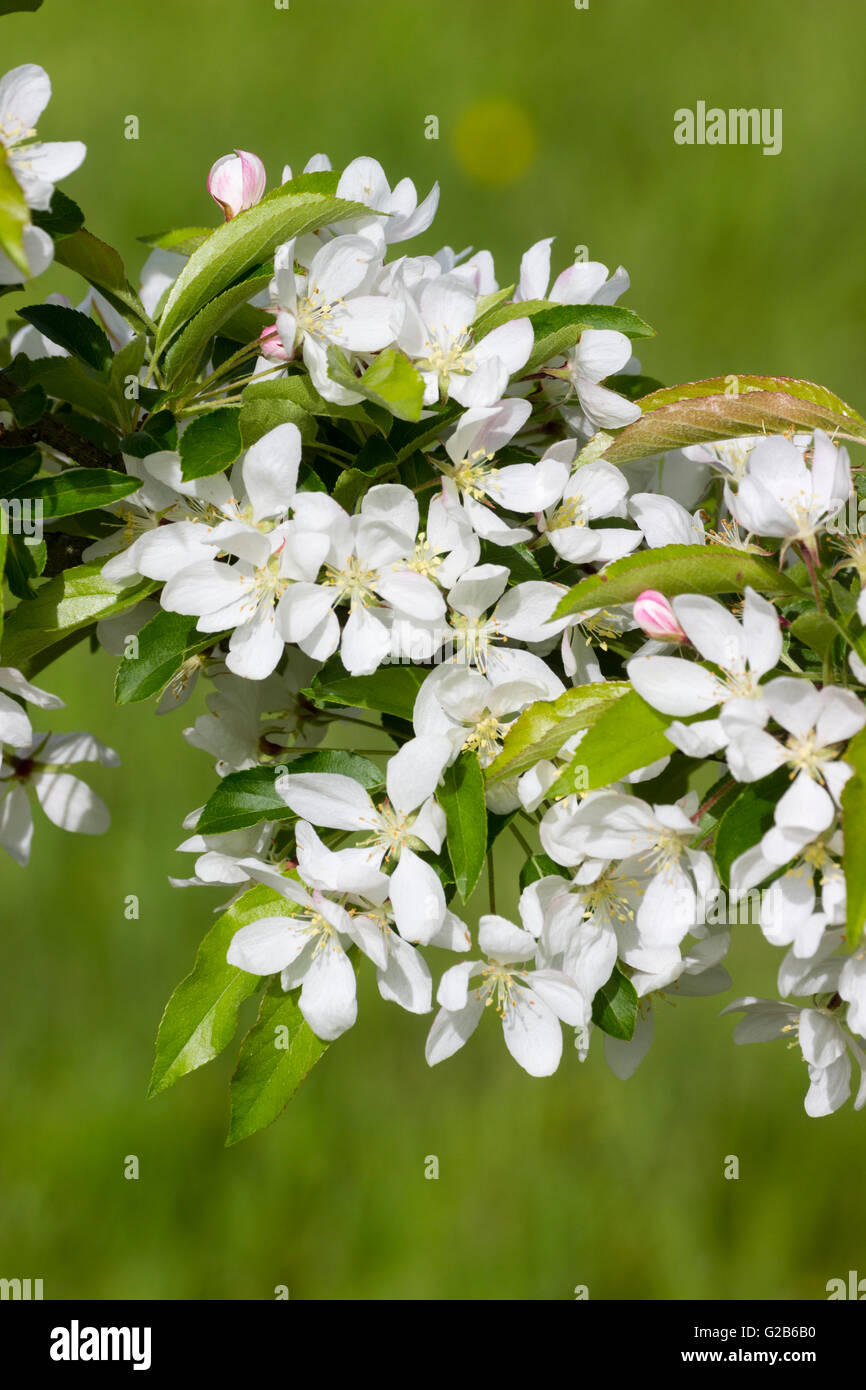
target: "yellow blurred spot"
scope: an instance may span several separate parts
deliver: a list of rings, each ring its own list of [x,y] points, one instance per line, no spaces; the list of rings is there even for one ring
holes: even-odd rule
[[[501,186],[515,181],[523,175],[534,157],[536,145],[536,132],[531,117],[523,107],[508,98],[493,98],[476,102],[467,108],[459,119],[454,136],[455,154],[462,169],[476,182],[489,186]]]

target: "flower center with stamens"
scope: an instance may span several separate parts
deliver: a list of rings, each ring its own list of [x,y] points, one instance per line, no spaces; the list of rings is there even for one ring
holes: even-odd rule
[[[584,900],[584,918],[589,919],[596,916],[620,923],[630,922],[634,917],[634,908],[621,890],[625,888],[638,888],[638,881],[634,879],[623,879],[606,870],[595,882],[585,889],[581,889],[581,895]]]
[[[326,566],[325,583],[335,585],[338,589],[338,599],[348,599],[353,607],[360,604],[366,606],[375,601],[374,586],[377,576],[376,570],[366,569],[357,556],[351,555],[342,569],[330,565]]]
[[[427,355],[415,363],[420,370],[434,373],[438,376],[442,389],[447,388],[448,377],[452,374],[468,374],[474,370],[474,359],[469,348],[469,336],[468,327],[464,327],[455,337],[447,336],[443,342],[435,331],[431,332],[431,336],[425,343]]]
[[[818,744],[815,731],[811,730],[804,739],[792,734],[788,739],[786,745],[789,751],[787,762],[793,770],[791,776],[800,771],[804,771],[815,780],[823,783],[822,764],[835,759],[838,755],[836,751]]]
[[[405,567],[431,579],[435,579],[441,564],[440,558],[433,549],[424,532],[420,532],[412,555],[405,563]]]
[[[319,287],[315,285],[308,290],[307,294],[299,297],[296,312],[296,343],[306,334],[318,338],[326,338],[339,335],[343,329],[334,320],[334,310],[343,306],[345,302],[340,299],[329,301],[325,300]]]
[[[574,527],[581,527],[587,525],[587,520],[585,508],[585,500],[579,493],[563,502],[556,510],[547,527],[549,531]]]
[[[453,480],[462,492],[478,500],[483,498],[489,484],[494,483],[499,470],[489,467],[494,455],[483,449],[478,449],[465,456],[461,461],[451,466],[443,465],[443,469]]]
[[[490,641],[497,636],[497,624],[486,617],[476,618],[454,613],[451,620],[454,633],[456,650],[453,658],[455,662],[462,660],[463,664],[476,666],[482,673],[486,673]]]
[[[499,1017],[504,1020],[509,1006],[514,1007],[516,1003],[514,996],[515,988],[514,973],[512,967],[493,961],[482,972],[481,983],[476,990],[476,998],[483,1001],[486,1007],[493,1004]]]
[[[686,837],[681,833],[663,826],[659,831],[654,845],[640,856],[645,863],[646,872],[665,872],[677,866],[686,846]]]
[[[483,767],[493,760],[500,750],[502,741],[510,725],[501,723],[495,715],[487,710],[467,735],[461,750],[476,750]]]

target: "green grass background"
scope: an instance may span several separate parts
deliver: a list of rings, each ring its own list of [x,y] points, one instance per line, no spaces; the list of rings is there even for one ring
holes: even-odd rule
[[[556,1078],[533,1082],[510,1061],[491,1018],[462,1055],[431,1072],[422,1061],[426,1023],[382,1002],[365,978],[357,1029],[330,1049],[284,1117],[262,1136],[224,1150],[230,1054],[154,1101],[144,1100],[154,1034],[167,993],[188,969],[218,894],[170,889],[167,873],[187,873],[179,821],[214,785],[208,757],[182,744],[183,716],[155,720],[149,708],[113,708],[110,658],[75,652],[42,679],[69,701],[55,726],[92,728],[120,751],[124,770],[91,775],[114,811],[111,833],[96,842],[66,835],[40,819],[29,872],[3,862],[0,994],[3,1141],[0,1150],[0,1276],[44,1278],[46,1297],[269,1298],[280,1284],[295,1298],[567,1299],[583,1283],[593,1298],[822,1298],[828,1278],[866,1267],[866,1215],[858,1195],[866,1120],[849,1110],[822,1122],[804,1116],[805,1066],[780,1044],[734,1050],[716,999],[661,1006],[651,1056],[625,1085],[606,1071],[598,1044],[582,1068],[569,1049]],[[441,215],[422,245],[490,246],[505,285],[531,241],[556,234],[560,269],[576,244],[633,275],[628,302],[660,331],[643,350],[644,369],[668,382],[731,372],[770,372],[819,379],[862,408],[863,238],[862,90],[863,12],[848,0],[806,6],[737,0],[707,10],[684,0],[593,0],[584,12],[564,0],[421,4],[293,0],[288,11],[235,0],[47,0],[39,13],[0,19],[1,68],[33,60],[50,70],[55,94],[41,133],[87,141],[88,161],[64,186],[86,209],[90,227],[120,248],[134,273],[143,259],[135,234],[214,219],[203,184],[211,161],[235,145],[260,152],[272,177],[323,148],[338,166],[360,152],[376,154],[392,176],[442,184]],[[673,111],[696,103],[784,109],[784,150],[774,159],[753,148],[681,148],[673,145]],[[772,992],[776,955],[742,928],[731,956],[741,991]],[[472,107],[489,102],[510,102],[511,146]],[[80,292],[62,270],[38,286]],[[124,897],[140,895],[140,921],[124,920]],[[523,171],[513,168],[516,141],[534,147]],[[139,116],[140,140],[123,139],[126,116]],[[140,1180],[123,1179],[128,1154],[140,1157]],[[439,1156],[440,1180],[424,1180],[425,1157]],[[729,1154],[740,1157],[739,1181],[722,1176]],[[439,141],[423,138],[427,116],[439,117]]]

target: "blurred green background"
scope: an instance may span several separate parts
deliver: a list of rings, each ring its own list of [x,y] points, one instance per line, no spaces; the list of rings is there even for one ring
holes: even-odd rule
[[[856,1197],[866,1120],[849,1109],[823,1122],[804,1117],[805,1065],[780,1045],[734,1049],[716,999],[659,1007],[654,1049],[625,1085],[606,1070],[598,1043],[582,1068],[569,1048],[556,1078],[533,1082],[512,1063],[491,1020],[456,1059],[431,1072],[422,1061],[427,1022],[383,1004],[365,976],[359,1024],[313,1071],[286,1115],[264,1134],[224,1150],[231,1053],[151,1103],[144,1099],[154,1035],[167,994],[189,967],[219,893],[171,890],[165,876],[190,872],[187,857],[174,855],[183,816],[207,797],[214,781],[207,756],[184,746],[179,732],[199,706],[163,721],[143,707],[113,708],[110,658],[75,652],[41,679],[69,702],[54,726],[92,729],[121,752],[123,771],[91,774],[114,811],[111,833],[96,842],[65,835],[40,817],[29,872],[2,863],[1,1060],[5,1131],[0,1158],[0,1276],[44,1278],[46,1297],[269,1298],[284,1284],[294,1298],[567,1299],[583,1283],[593,1298],[823,1298],[827,1280],[866,1265],[866,1211]],[[284,12],[267,0],[46,1],[40,12],[0,19],[3,69],[31,60],[50,70],[55,94],[40,133],[87,142],[88,161],[64,186],[85,207],[90,228],[120,248],[133,275],[144,258],[135,234],[215,219],[203,183],[212,160],[237,145],[262,155],[272,179],[324,149],[338,166],[360,152],[378,156],[392,177],[442,183],[441,214],[419,248],[490,246],[503,285],[513,280],[523,248],[554,233],[556,270],[570,262],[574,245],[633,276],[628,302],[660,332],[642,351],[644,369],[668,382],[731,372],[769,372],[819,379],[861,408],[864,166],[860,157],[864,13],[846,0],[811,6],[732,0],[708,13],[683,0],[594,0],[581,12],[570,1],[359,5],[348,0],[293,0]],[[775,159],[754,148],[675,147],[673,110],[696,104],[783,108],[784,148]],[[741,992],[772,993],[777,955],[742,928],[731,958]],[[61,270],[38,286],[82,292]],[[124,897],[140,896],[140,921],[124,920]],[[724,1180],[725,1156],[740,1156],[740,1180]],[[140,140],[123,139],[126,116],[139,116]],[[128,1154],[140,1157],[140,1180],[123,1179]],[[440,1180],[424,1180],[426,1155],[439,1157]],[[427,117],[439,117],[439,140],[424,138]]]

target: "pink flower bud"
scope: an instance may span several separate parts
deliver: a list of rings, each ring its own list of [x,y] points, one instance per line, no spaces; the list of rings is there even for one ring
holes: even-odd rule
[[[291,354],[287,351],[275,324],[263,329],[259,337],[259,346],[261,354],[268,360],[275,363],[283,363],[291,360]]]
[[[223,210],[227,222],[240,212],[250,208],[260,201],[266,190],[266,172],[262,161],[254,154],[241,150],[237,150],[232,154],[221,157],[211,167],[207,182],[208,190],[211,196]]]
[[[687,638],[677,619],[670,603],[660,592],[653,590],[645,590],[635,600],[633,612],[635,621],[648,637],[661,641],[681,643],[687,642]]]

